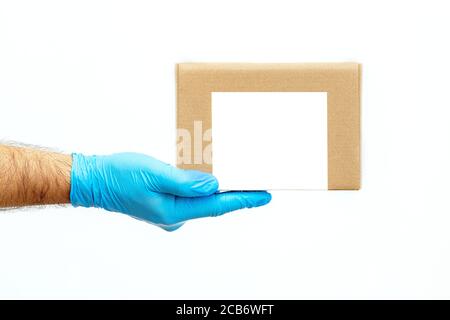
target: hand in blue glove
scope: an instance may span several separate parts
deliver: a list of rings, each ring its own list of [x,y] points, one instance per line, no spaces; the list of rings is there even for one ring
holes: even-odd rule
[[[145,155],[136,153],[121,153],[108,156],[86,156],[74,153],[72,157],[71,186],[70,199],[73,206],[98,207],[111,211],[124,213],[131,216],[154,224],[168,231],[177,230],[186,220],[210,216],[214,217],[238,209],[255,207],[267,204],[271,199],[271,195],[265,191],[247,192],[230,192],[216,193],[218,189],[218,182],[214,176],[198,171],[179,169]]]

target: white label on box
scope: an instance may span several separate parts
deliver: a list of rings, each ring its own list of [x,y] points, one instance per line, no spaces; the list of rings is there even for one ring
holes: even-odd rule
[[[220,190],[255,190],[300,189],[308,190],[328,188],[327,105],[327,92],[212,92],[211,100],[212,124],[212,156],[213,174],[218,178]]]

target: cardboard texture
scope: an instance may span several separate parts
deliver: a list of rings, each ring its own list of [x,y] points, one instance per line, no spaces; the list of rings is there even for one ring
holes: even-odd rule
[[[181,63],[176,66],[177,78],[177,128],[190,133],[193,138],[200,133],[201,137],[209,143],[214,134],[214,128],[211,128],[211,92],[327,92],[327,106],[328,182],[328,190],[358,190],[360,186],[360,78],[361,68],[359,63],[306,63],[296,64],[208,63]],[[191,169],[212,172],[214,158],[211,163],[204,159],[211,159],[214,145],[199,151],[194,148],[190,154],[180,154],[187,151],[182,148],[177,133],[177,167],[185,169]],[[201,129],[197,126],[201,121]],[[181,159],[191,159],[186,161]]]

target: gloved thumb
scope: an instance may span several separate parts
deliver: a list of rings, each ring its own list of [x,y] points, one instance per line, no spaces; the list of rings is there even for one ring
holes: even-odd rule
[[[218,181],[213,175],[195,170],[184,170],[168,165],[164,169],[164,174],[159,175],[158,191],[184,197],[194,197],[207,196],[215,193],[218,189]]]

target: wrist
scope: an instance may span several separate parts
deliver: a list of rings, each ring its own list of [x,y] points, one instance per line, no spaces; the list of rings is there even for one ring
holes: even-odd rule
[[[84,207],[97,207],[101,197],[99,185],[96,172],[97,156],[85,156],[79,153],[73,153],[72,156],[71,182],[70,199],[71,204],[75,207],[81,206]]]

